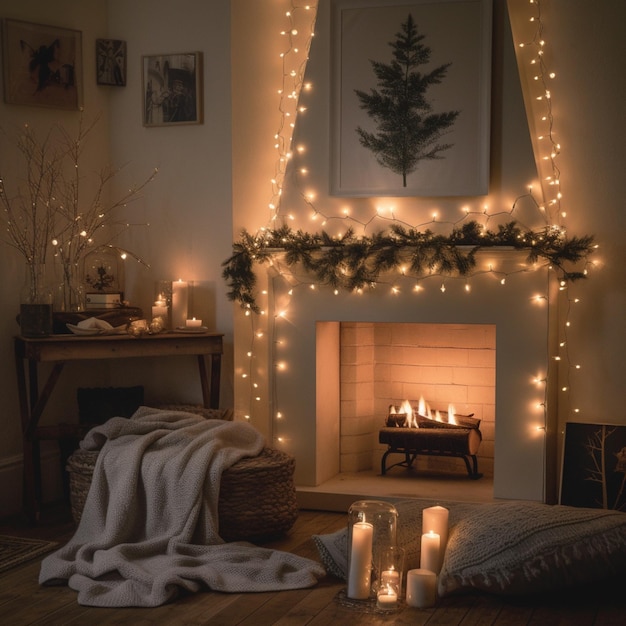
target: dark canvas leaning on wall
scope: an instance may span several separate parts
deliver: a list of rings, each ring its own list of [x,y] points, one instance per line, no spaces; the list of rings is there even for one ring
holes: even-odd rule
[[[603,424],[566,423],[562,476],[561,495],[560,503],[564,505],[610,509],[626,511],[626,426]]]

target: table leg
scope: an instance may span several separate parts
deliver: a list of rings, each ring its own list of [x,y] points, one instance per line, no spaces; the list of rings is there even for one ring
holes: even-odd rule
[[[221,354],[211,354],[211,383],[210,387],[211,395],[210,403],[212,408],[219,408],[221,376]]]
[[[41,470],[40,447],[36,434],[38,422],[41,415],[64,366],[63,362],[55,363],[41,395],[38,390],[38,367],[36,362],[29,360],[27,364],[29,376],[27,386],[25,370],[26,364],[16,347],[15,358],[23,442],[23,483],[22,488],[24,513],[31,523],[35,523],[39,520],[41,497]]]
[[[203,399],[203,404],[205,408],[219,409],[221,368],[221,355],[215,354],[211,356],[211,361],[210,384],[208,379],[205,357],[204,355],[198,355],[198,363]]]

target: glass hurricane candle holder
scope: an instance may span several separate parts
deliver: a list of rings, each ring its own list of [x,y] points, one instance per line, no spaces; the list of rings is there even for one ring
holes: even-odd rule
[[[361,500],[352,504],[348,513],[348,581],[347,596],[352,599],[365,600],[376,596],[380,575],[379,570],[382,551],[396,546],[397,518],[397,511],[394,506],[386,502],[374,500]]]

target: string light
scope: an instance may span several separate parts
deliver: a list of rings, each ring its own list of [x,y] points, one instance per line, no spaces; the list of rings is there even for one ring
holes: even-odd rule
[[[550,84],[556,77],[556,72],[548,69],[546,63],[546,45],[540,0],[529,0],[530,15],[529,22],[534,26],[534,34],[529,40],[519,44],[526,62],[533,72],[532,79],[536,89],[534,118],[538,132],[536,138],[542,198],[537,198],[532,184],[505,209],[492,209],[488,202],[474,208],[466,202],[460,209],[461,216],[455,220],[442,220],[438,210],[431,210],[429,219],[420,224],[408,224],[397,217],[397,208],[377,206],[371,216],[363,218],[354,214],[350,205],[345,204],[336,212],[315,206],[317,195],[311,188],[301,192],[301,198],[310,210],[310,219],[325,226],[332,221],[349,222],[365,231],[377,224],[399,224],[418,230],[432,224],[454,228],[473,220],[481,219],[484,233],[490,221],[500,217],[512,216],[523,205],[534,207],[540,219],[561,236],[565,235],[563,221],[567,214],[562,206],[563,198],[558,161],[562,149],[561,142],[556,140],[552,107],[553,99]],[[313,83],[304,81],[304,72],[315,27],[316,4],[299,5],[292,0],[291,10],[284,13],[289,25],[280,31],[287,44],[281,53],[283,73],[279,107],[281,122],[274,138],[277,155],[275,171],[271,179],[272,196],[268,204],[270,211],[269,225],[280,219],[294,221],[295,215],[291,212],[283,214],[281,203],[287,164],[292,160],[291,135],[298,115],[306,114],[308,107],[300,103],[301,92],[312,92]],[[486,273],[493,274],[501,286],[505,286],[510,275],[534,271],[541,267],[552,269],[550,264],[527,263],[524,268],[504,271],[495,259],[483,270],[478,269],[463,279],[465,292],[471,294],[470,278]],[[301,282],[278,257],[272,259],[272,267],[276,274],[291,284],[288,295],[293,296],[297,287],[307,287],[314,292],[317,286],[315,282]],[[423,281],[442,276],[436,271],[418,276],[412,275],[405,266],[399,266],[397,272],[404,279],[413,281],[411,291],[418,294],[424,290]],[[546,432],[546,421],[548,377],[538,375],[532,382],[544,386],[546,397],[534,406],[544,412],[544,424],[536,429]],[[552,356],[553,361],[578,371],[581,365],[570,366],[568,341],[559,344],[560,354]],[[289,306],[287,302],[273,317],[272,324],[286,319]],[[567,299],[568,307],[563,324],[562,335],[570,328],[569,307],[579,299]],[[548,294],[531,295],[531,301],[536,304],[549,304]],[[296,158],[305,158],[307,147],[300,143],[294,150]],[[571,387],[568,373],[560,389],[563,394],[571,394]],[[310,167],[305,164],[296,168],[297,176],[309,176]],[[372,282],[368,287],[358,287],[353,291],[357,296],[377,286]],[[563,279],[558,286],[560,292],[567,294],[569,283]],[[392,295],[401,294],[401,286],[393,283],[389,288]],[[287,369],[287,361],[278,361],[273,356],[277,370]],[[446,276],[439,289],[446,293],[446,282],[458,277]],[[253,338],[261,339],[264,332],[253,329]],[[286,440],[275,431],[274,440],[282,444]],[[282,422],[287,418],[277,410],[274,417]],[[340,242],[346,231],[341,231],[335,237]],[[247,353],[252,364],[254,350]],[[586,275],[591,262],[582,271]],[[579,413],[580,409],[572,408],[573,413]],[[558,378],[564,377],[559,369]],[[336,287],[332,293],[339,295]],[[308,15],[301,20],[303,12]]]

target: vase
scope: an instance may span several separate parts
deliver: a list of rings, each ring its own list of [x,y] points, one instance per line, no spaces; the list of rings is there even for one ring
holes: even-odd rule
[[[24,337],[45,337],[53,334],[53,304],[52,291],[47,282],[45,264],[27,263],[24,283],[20,295],[20,311],[19,316],[20,334]]]
[[[85,309],[84,287],[82,283],[82,277],[78,265],[70,263],[61,263],[61,279],[58,285],[54,307],[56,311],[68,313],[73,312],[79,312]]]
[[[388,502],[374,500],[360,500],[352,504],[348,512],[348,557],[347,598],[359,600],[368,600],[373,593],[375,598],[380,585],[380,573],[377,569],[380,565],[382,551],[396,546],[397,512],[396,508]]]

